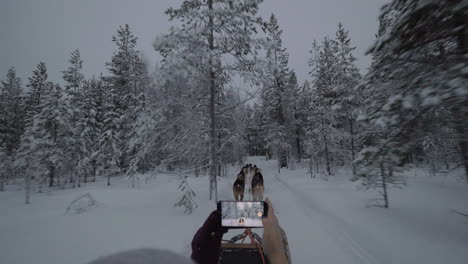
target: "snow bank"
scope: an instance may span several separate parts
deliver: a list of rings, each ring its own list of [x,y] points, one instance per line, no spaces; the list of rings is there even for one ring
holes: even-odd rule
[[[265,185],[265,197],[270,197],[279,220],[288,236],[293,263],[383,263],[465,264],[468,256],[468,220],[452,211],[468,212],[468,185],[463,181],[457,181],[455,175],[431,177],[423,170],[414,170],[407,174],[408,186],[400,190],[390,189],[391,209],[365,207],[375,193],[355,190],[358,183],[349,182],[350,170],[337,170],[336,175],[328,177],[328,181],[311,179],[304,164],[298,164],[296,171],[284,169],[278,175],[276,161],[266,161],[264,157],[254,157],[245,162],[256,164],[262,169]],[[0,264],[25,263],[46,264],[63,263],[76,264],[87,263],[99,257],[122,251],[140,248],[167,249],[189,257],[191,239],[211,211],[217,207],[208,198],[209,177],[188,177],[188,182],[194,191],[199,208],[190,215],[184,215],[183,210],[172,207],[181,193],[177,190],[179,178],[168,175],[159,175],[155,179],[134,189],[130,187],[130,178],[114,179],[110,188],[103,181],[79,189],[61,190],[41,194],[33,193],[31,205],[24,205],[23,193],[15,191],[0,192]],[[218,178],[219,200],[232,200],[232,184],[240,167],[231,167],[228,174],[230,178]],[[80,214],[63,214],[72,201],[77,200],[76,208],[88,208],[91,198],[76,199],[87,194],[100,205]],[[242,232],[241,230],[231,230],[223,238],[228,239]],[[256,234],[262,235],[262,229],[255,229]]]

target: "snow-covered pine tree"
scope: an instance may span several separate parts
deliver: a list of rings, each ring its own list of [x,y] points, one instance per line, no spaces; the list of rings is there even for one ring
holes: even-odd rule
[[[34,116],[33,133],[34,141],[31,149],[36,155],[37,161],[45,174],[44,176],[48,178],[48,187],[60,184],[60,170],[64,167],[66,160],[66,152],[70,138],[70,130],[68,120],[66,103],[64,101],[62,88],[58,85],[47,83],[46,87],[42,96],[41,111]]]
[[[155,134],[155,130],[157,129],[161,116],[151,106],[147,106],[140,113],[133,124],[132,132],[130,134],[130,139],[128,143],[129,149],[133,149],[134,151],[130,158],[129,167],[126,173],[132,180],[132,188],[135,188],[136,175],[138,171],[150,169],[150,165],[146,164],[150,156],[156,153],[158,138]]]
[[[105,88],[102,78],[92,79],[83,83],[82,92],[82,102],[80,103],[80,107],[82,115],[80,121],[77,125],[79,133],[80,144],[80,152],[82,155],[77,166],[78,176],[84,175],[83,181],[88,182],[88,177],[92,177],[92,181],[96,180],[98,165],[97,160],[100,153],[99,151],[100,147],[99,139],[102,132],[104,119],[104,100],[106,86]],[[78,185],[81,179],[78,177]]]
[[[242,119],[243,123],[242,126],[244,130],[243,134],[244,140],[247,145],[246,150],[249,156],[257,156],[266,154],[264,148],[265,144],[262,130],[261,117],[261,107],[256,101],[252,105],[246,104],[242,109]]]
[[[370,77],[376,64],[378,63],[380,56],[385,57],[388,51],[383,51],[378,54],[374,54],[373,60],[370,71],[364,78],[364,84],[370,78],[374,78],[372,86],[360,85],[357,90],[364,96],[362,113],[358,116],[357,121],[361,123],[362,133],[364,140],[359,149],[359,153],[355,163],[358,169],[357,177],[353,177],[353,180],[361,179],[364,189],[377,189],[384,205],[377,203],[378,206],[389,207],[389,196],[388,189],[394,185],[400,188],[401,184],[400,179],[396,178],[393,184],[389,184],[388,178],[393,170],[401,170],[402,161],[398,159],[400,149],[394,147],[394,137],[399,134],[400,120],[394,120],[390,123],[385,122],[377,117],[380,108],[387,103],[387,101],[393,94],[398,78],[385,74],[379,74],[379,78]],[[395,12],[387,12],[386,15],[380,17],[380,24],[378,32],[378,36],[384,36],[395,18]],[[409,109],[405,112],[410,116],[413,116]],[[388,104],[384,111],[392,109]],[[392,172],[392,178],[399,175]]]
[[[333,106],[340,100],[337,87],[338,63],[338,46],[335,40],[325,37],[320,46],[314,41],[311,53],[312,56],[308,63],[311,68],[312,86],[310,90],[309,123],[307,132],[308,136],[309,156],[315,156],[324,157],[327,174],[332,176],[332,171],[333,161],[339,159],[340,154],[339,151],[339,140],[343,138],[341,131],[337,129],[338,118],[338,114]]]
[[[388,96],[367,106],[366,119],[371,123],[377,123],[386,128],[392,127],[395,131],[392,136],[387,139],[385,146],[376,146],[382,148],[390,148],[400,154],[400,164],[406,162],[407,157],[424,136],[432,131],[433,125],[425,120],[428,113],[441,109],[449,110],[451,114],[451,127],[458,133],[459,151],[462,163],[465,167],[465,173],[468,181],[468,146],[466,136],[468,109],[466,105],[468,90],[465,84],[468,78],[466,54],[468,26],[466,22],[467,10],[467,4],[463,1],[429,1],[422,3],[416,0],[405,1],[399,0],[394,0],[382,8],[381,21],[386,23],[383,31],[381,29],[373,47],[369,51],[374,57],[374,62],[364,84],[365,89],[375,89],[374,85],[384,84],[388,91]]]
[[[192,190],[188,184],[187,180],[187,176],[183,176],[180,183],[178,188],[181,192],[180,198],[179,198],[177,203],[175,203],[174,207],[183,207],[184,209],[184,214],[191,214],[195,208],[199,207],[198,206],[195,200],[196,195],[194,191]]]
[[[127,169],[129,160],[128,156],[129,152],[126,139],[131,131],[132,123],[140,110],[143,103],[144,95],[143,97],[144,88],[141,84],[145,73],[145,68],[138,50],[136,49],[137,39],[132,33],[128,24],[119,27],[116,36],[113,36],[112,40],[115,44],[117,48],[114,52],[111,61],[106,64],[111,75],[105,78],[112,91],[115,93],[113,101],[114,109],[106,109],[111,111],[108,115],[113,116],[117,116],[121,119],[118,124],[114,122],[114,125],[118,125],[114,130],[118,144],[116,146],[119,150],[118,165],[121,171]]]
[[[246,105],[242,107],[243,112],[242,119],[242,124],[245,130],[245,132],[244,136],[246,140],[247,146],[247,153],[251,156],[257,156],[256,151],[256,146],[255,142],[257,137],[256,125],[254,121],[254,111],[252,106],[248,104],[246,104]]]
[[[338,55],[338,73],[336,83],[336,90],[338,91],[339,95],[333,107],[338,114],[339,122],[338,128],[342,130],[343,134],[346,135],[344,142],[340,144],[342,153],[351,153],[347,156],[348,161],[347,163],[352,165],[353,176],[357,173],[354,161],[357,151],[356,145],[360,143],[359,130],[355,122],[359,108],[360,110],[361,104],[362,96],[356,88],[362,78],[358,68],[355,64],[356,59],[352,53],[355,48],[351,46],[351,40],[349,36],[349,32],[344,29],[343,25],[340,22],[336,34],[336,40],[338,48],[337,57]]]
[[[218,170],[218,175],[223,175],[224,168],[223,164],[231,164],[242,161],[243,158],[247,152],[247,141],[245,137],[246,131],[243,120],[245,113],[243,105],[245,101],[241,97],[238,91],[231,87],[224,89],[218,93],[220,98],[219,99],[216,106],[218,110],[217,114],[218,118],[217,127],[217,138],[219,146],[218,151],[219,155]]]
[[[277,18],[272,14],[269,21],[266,25],[267,37],[266,41],[267,45],[266,63],[263,76],[263,86],[261,92],[261,101],[266,120],[266,127],[262,128],[267,132],[266,136],[267,145],[266,147],[276,154],[278,159],[278,170],[284,167],[288,167],[288,156],[291,149],[290,139],[292,138],[290,127],[291,120],[290,95],[290,90],[292,87],[289,83],[290,74],[288,67],[288,54],[282,44],[282,31],[279,26]]]
[[[209,128],[206,94],[203,77],[205,74],[203,61],[194,48],[194,52],[190,54],[173,50],[164,54],[163,63],[157,73],[156,95],[149,105],[152,113],[160,113],[160,117],[151,139],[157,147],[151,151],[150,160],[155,166],[161,166],[165,169],[171,169],[175,166],[181,166],[185,169],[194,168],[205,168],[208,164],[209,155],[208,126]]]
[[[69,60],[68,59],[69,64],[68,68],[62,72],[65,83],[64,92],[66,104],[67,103],[70,120],[69,121],[71,125],[71,137],[69,137],[70,141],[66,152],[69,157],[71,171],[70,176],[70,181],[75,187],[75,182],[79,188],[82,181],[78,180],[77,183],[75,177],[77,173],[76,169],[78,164],[83,157],[80,146],[82,145],[80,134],[84,128],[81,124],[84,116],[82,111],[85,109],[82,104],[84,99],[82,92],[82,88],[84,80],[84,76],[81,71],[83,62],[81,58],[79,50],[75,49],[71,53]],[[77,178],[81,179],[81,177]]]
[[[288,82],[290,86],[289,91],[290,95],[289,100],[291,116],[291,123],[290,127],[291,127],[292,140],[291,145],[295,147],[293,147],[296,160],[300,163],[303,153],[303,149],[302,145],[304,137],[304,127],[306,123],[306,115],[307,117],[306,106],[308,103],[307,99],[304,93],[303,86],[299,86],[295,72],[291,70]]]
[[[33,175],[33,174],[37,173],[38,163],[34,151],[34,116],[40,112],[44,90],[52,85],[47,83],[47,69],[45,63],[41,62],[37,65],[37,69],[33,71],[33,76],[29,78],[29,82],[27,86],[29,90],[24,100],[25,105],[24,109],[25,113],[24,124],[24,130],[21,136],[19,147],[15,157],[14,170],[19,174],[24,175],[25,181],[25,200],[26,204],[30,204],[30,193]]]
[[[33,76],[29,78],[28,77],[29,83],[25,86],[29,87],[29,92],[28,90],[25,103],[26,109],[26,118],[27,123],[31,123],[31,118],[40,111],[40,107],[42,96],[43,91],[46,85],[47,79],[48,78],[46,65],[42,61],[37,65],[37,69],[33,71]]]
[[[125,24],[124,26],[119,26],[116,36],[113,36],[112,40],[115,44],[117,48],[114,52],[110,62],[105,63],[112,76],[107,77],[109,84],[114,87],[118,101],[116,101],[117,107],[124,112],[133,105],[135,105],[139,94],[138,88],[138,78],[142,71],[142,64],[139,52],[136,48],[137,42],[137,38],[132,33],[129,25]]]
[[[11,171],[12,171],[13,163],[12,156],[7,154],[7,150],[6,145],[5,143],[0,143],[0,192],[3,192],[5,189],[4,185],[5,186],[8,180],[8,176]]]
[[[265,126],[262,124],[262,110],[260,105],[256,102],[253,105],[252,111],[253,111],[252,115],[253,123],[252,127],[249,128],[252,129],[252,133],[254,150],[254,155],[256,156],[260,155],[265,154],[265,147],[266,145],[264,136],[263,138],[264,132],[262,128],[263,127]]]
[[[119,163],[122,154],[120,132],[122,118],[119,110],[122,110],[118,106],[121,102],[119,97],[119,93],[116,86],[111,85],[106,87],[104,96],[103,107],[103,112],[102,129],[99,138],[99,148],[97,156],[98,171],[107,177],[107,185],[110,186],[110,178],[118,174],[121,170]]]
[[[361,151],[357,160],[357,162],[365,167],[361,170],[358,176],[362,179],[361,183],[363,188],[367,190],[370,189],[376,189],[379,195],[379,196],[372,205],[387,208],[389,207],[389,196],[388,189],[394,187],[398,188],[405,184],[400,174],[397,165],[399,161],[399,157],[400,153],[398,153],[389,148],[381,147],[383,148],[376,148],[370,147]],[[372,140],[381,141],[386,140],[375,138]]]
[[[4,190],[4,184],[11,179],[16,177],[17,174],[13,164],[16,157],[16,153],[20,146],[20,140],[24,129],[25,115],[22,90],[20,78],[16,76],[16,72],[14,68],[10,68],[7,73],[6,80],[1,82],[0,93],[0,151],[1,161],[0,170],[1,178],[0,189]]]
[[[308,118],[303,118],[305,132],[307,136],[306,145],[310,159],[310,170],[312,174],[312,165],[316,162],[316,171],[319,172],[320,159],[324,157],[327,174],[331,175],[335,165],[353,164],[353,174],[357,173],[352,161],[355,157],[356,145],[361,141],[356,132],[357,128],[354,121],[360,106],[361,95],[355,89],[361,78],[352,52],[355,48],[351,46],[349,34],[340,23],[334,40],[326,36],[320,45],[315,40],[312,45],[311,55],[308,64],[311,69],[309,73],[312,80],[310,88],[303,92],[308,101],[302,108],[308,114]]]
[[[184,58],[190,58],[195,49],[199,58],[206,64],[206,70],[202,76],[205,81],[205,86],[209,88],[209,95],[204,98],[209,98],[208,111],[210,118],[209,129],[210,154],[209,158],[210,170],[210,200],[216,193],[216,170],[215,165],[218,160],[217,153],[216,110],[216,93],[226,76],[236,73],[244,77],[250,78],[253,69],[255,50],[259,47],[253,38],[261,21],[256,15],[261,0],[247,1],[217,0],[185,0],[179,8],[170,8],[165,12],[170,16],[170,20],[176,20],[180,22],[177,26],[172,28],[170,33],[162,38],[154,46],[163,53],[171,52],[175,47],[182,52]],[[190,64],[190,59],[185,62]]]
[[[15,162],[16,167],[23,173],[25,177],[26,203],[29,203],[30,192],[33,177],[40,187],[47,181],[50,187],[60,184],[60,171],[64,166],[66,157],[65,152],[70,132],[67,116],[67,109],[63,97],[63,92],[61,86],[48,82],[42,87],[41,94],[41,104],[34,109],[40,111],[33,116],[32,115],[30,123],[26,128],[21,138],[21,143],[17,158]]]
[[[79,50],[77,48],[71,52],[69,60],[68,59],[69,65],[66,70],[62,71],[63,75],[63,79],[64,79],[66,83],[64,88],[66,94],[68,98],[66,98],[72,101],[71,105],[77,105],[80,98],[80,89],[83,83],[84,79],[82,72],[82,67],[83,61],[80,54]]]
[[[14,68],[10,68],[6,76],[6,81],[1,81],[0,94],[0,142],[5,143],[5,153],[9,156],[14,157],[16,151],[19,147],[21,135],[24,128],[24,110],[23,97],[20,78],[16,76],[16,72]]]

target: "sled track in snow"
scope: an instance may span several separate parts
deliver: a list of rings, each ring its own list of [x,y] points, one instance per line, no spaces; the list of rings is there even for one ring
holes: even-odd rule
[[[355,256],[359,262],[357,263],[376,264],[380,263],[377,259],[359,244],[342,226],[347,225],[339,218],[322,209],[318,206],[313,206],[316,204],[302,192],[293,188],[276,174],[274,176],[276,181],[287,189],[298,202],[303,205],[304,211],[311,219],[321,218],[323,220],[321,224],[324,224],[324,230],[331,235],[329,236],[335,237],[340,246]]]

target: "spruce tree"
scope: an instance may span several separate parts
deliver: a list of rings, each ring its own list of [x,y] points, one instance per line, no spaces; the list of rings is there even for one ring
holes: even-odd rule
[[[340,99],[339,92],[337,88],[338,62],[337,51],[338,53],[338,46],[335,40],[325,37],[320,46],[315,44],[314,56],[309,64],[315,67],[311,72],[313,80],[311,94],[311,103],[310,110],[312,111],[309,120],[309,127],[314,128],[308,132],[311,141],[308,146],[314,145],[320,148],[313,147],[315,154],[325,158],[326,171],[328,175],[332,175],[333,160],[337,160],[341,154],[338,149],[340,139],[342,138],[341,131],[337,129],[339,120],[337,111],[337,105]]]
[[[272,14],[269,21],[266,26],[267,30],[267,44],[266,67],[263,78],[264,86],[261,91],[261,100],[264,110],[266,121],[266,126],[263,130],[268,131],[267,136],[267,147],[271,149],[277,156],[278,160],[278,169],[288,166],[288,158],[291,147],[291,131],[289,128],[291,111],[290,107],[291,95],[290,91],[292,87],[289,82],[290,75],[288,67],[288,54],[282,44],[282,31],[275,16]]]
[[[80,149],[79,152],[82,156],[81,156],[77,165],[78,179],[78,185],[81,181],[81,175],[83,175],[83,182],[88,182],[88,177],[92,177],[92,181],[95,181],[97,175],[98,165],[97,161],[100,154],[99,149],[100,146],[99,139],[103,130],[104,114],[105,88],[102,78],[98,79],[92,79],[83,83],[82,92],[82,101],[80,104],[81,117],[80,122],[76,124],[77,129]]]
[[[209,124],[209,138],[210,196],[211,200],[216,193],[216,165],[218,161],[217,152],[217,137],[216,128],[217,124],[216,117],[216,99],[217,93],[223,84],[225,77],[236,73],[248,79],[251,75],[254,64],[255,49],[260,45],[253,38],[257,30],[260,20],[256,15],[261,0],[253,1],[209,0],[203,1],[185,0],[179,8],[169,8],[166,12],[172,20],[179,22],[176,27],[172,28],[170,33],[157,40],[155,47],[164,55],[175,51],[180,52],[188,65],[193,60],[196,51],[197,60],[201,60],[205,70],[201,77],[204,81],[203,86],[209,87],[209,93],[204,97],[210,100],[208,104]]]
[[[33,71],[33,76],[27,79],[30,81],[27,85],[29,88],[26,98],[26,103],[25,101],[26,109],[26,114],[27,114],[26,118],[30,121],[31,118],[40,111],[40,106],[42,102],[42,95],[46,85],[48,76],[47,73],[47,69],[45,63],[41,62],[37,65],[37,69]]]
[[[337,111],[340,124],[338,124],[339,128],[344,131],[345,141],[341,145],[346,147],[341,148],[343,152],[349,153],[346,158],[353,167],[353,176],[357,173],[355,164],[353,162],[356,156],[357,146],[360,142],[359,131],[355,121],[356,118],[361,106],[362,96],[355,87],[360,83],[361,77],[359,70],[355,64],[356,59],[352,53],[356,48],[351,46],[351,40],[348,31],[346,31],[340,22],[336,34],[336,39],[338,50],[337,54],[338,60],[338,73],[336,82],[336,88],[339,92],[339,100],[335,103],[334,108]]]
[[[21,135],[24,128],[24,110],[23,97],[20,78],[16,76],[16,72],[14,68],[10,68],[7,73],[6,80],[1,82],[0,95],[0,142],[4,142],[5,152],[9,156],[14,156],[15,152],[19,147]]]
[[[25,200],[26,204],[30,204],[30,194],[33,176],[42,179],[43,173],[36,150],[35,143],[36,132],[35,116],[39,114],[42,110],[43,96],[47,89],[52,90],[53,84],[47,82],[47,69],[45,63],[41,62],[37,65],[37,69],[33,71],[33,76],[29,78],[29,84],[26,86],[30,88],[24,100],[25,104],[24,132],[22,133],[19,146],[14,163],[15,171],[24,175],[25,181]]]
[[[29,203],[30,191],[33,183],[32,180],[34,178],[41,188],[44,183],[48,181],[48,186],[52,187],[59,184],[60,170],[64,168],[66,159],[66,150],[70,140],[70,130],[68,122],[67,111],[63,96],[63,92],[61,87],[50,82],[47,82],[41,91],[41,103],[36,109],[40,111],[30,118],[30,123],[26,128],[21,138],[21,143],[15,163],[16,167],[21,170],[25,177],[26,203]]]
[[[108,109],[105,111],[111,111],[107,116],[119,116],[121,120],[113,123],[118,126],[113,130],[116,135],[116,139],[118,143],[117,148],[119,153],[118,164],[121,170],[126,170],[128,166],[130,150],[129,150],[125,139],[129,136],[132,124],[141,108],[143,104],[143,87],[142,83],[144,79],[146,71],[139,52],[136,48],[138,38],[134,36],[128,24],[122,25],[117,31],[117,35],[112,37],[112,41],[116,44],[116,49],[113,54],[111,61],[106,64],[111,75],[105,78],[113,94],[113,109]]]
[[[102,129],[99,138],[99,148],[97,158],[97,163],[99,167],[99,172],[106,176],[107,180],[107,185],[110,186],[110,178],[118,174],[121,170],[119,164],[122,153],[120,133],[121,123],[121,115],[118,110],[120,110],[118,106],[120,102],[119,94],[116,86],[108,86],[104,95]]]
[[[84,77],[82,73],[83,63],[79,50],[75,48],[71,53],[70,57],[68,61],[69,63],[69,67],[63,71],[63,78],[66,82],[65,89],[65,93],[73,103],[71,104],[76,106],[80,98],[79,92],[84,80]]]
[[[84,101],[82,88],[84,80],[84,77],[82,73],[82,60],[78,49],[74,49],[71,53],[69,60],[68,59],[69,64],[68,68],[62,72],[65,83],[65,90],[64,92],[66,105],[69,109],[70,116],[71,132],[70,143],[67,152],[71,169],[70,182],[71,183],[75,184],[76,169],[77,165],[83,157],[83,153],[81,153],[80,144],[81,146],[80,133],[84,128],[81,124],[83,120],[85,107],[83,104]],[[80,180],[78,180],[77,185],[80,186]]]
[[[0,192],[2,192],[5,190],[5,186],[8,180],[8,175],[11,173],[12,169],[12,156],[8,155],[7,152],[7,148],[5,147],[6,143],[0,143]]]
[[[468,181],[468,148],[466,142],[467,113],[466,100],[467,88],[465,84],[468,77],[466,73],[466,33],[468,28],[465,22],[467,7],[460,1],[429,1],[424,3],[414,0],[409,1],[395,0],[384,6],[380,17],[381,25],[376,41],[369,51],[373,55],[374,61],[363,85],[363,90],[376,90],[378,86],[385,87],[385,91],[371,101],[365,101],[366,113],[363,118],[368,126],[378,126],[387,134],[385,141],[373,146],[383,155],[391,151],[397,157],[394,166],[401,166],[408,162],[410,156],[419,146],[420,139],[434,133],[434,126],[429,121],[436,111],[449,111],[450,126],[457,134],[459,145],[458,150]]]
[[[41,105],[41,112],[34,116],[34,137],[35,143],[32,150],[37,154],[38,161],[41,167],[46,170],[49,183],[47,186],[52,187],[59,184],[60,176],[59,171],[64,167],[66,160],[66,153],[68,145],[71,140],[70,135],[70,129],[68,121],[67,110],[68,110],[64,101],[62,88],[58,85],[48,84],[49,88],[46,89],[43,98],[43,102]]]

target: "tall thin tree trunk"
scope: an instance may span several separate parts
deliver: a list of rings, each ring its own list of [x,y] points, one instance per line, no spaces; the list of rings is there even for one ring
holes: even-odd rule
[[[97,168],[95,159],[94,161],[93,159],[92,164],[93,174],[92,172],[93,180],[91,181],[96,182],[96,170]]]
[[[281,158],[280,149],[279,151],[278,149],[277,154],[278,158],[277,156],[278,162],[278,174],[280,173],[281,165]]]
[[[320,166],[319,161],[319,157],[315,157],[316,170],[316,174],[320,174],[320,171],[319,164]]]
[[[309,155],[309,169],[311,177],[311,178],[315,178],[314,175],[313,170],[313,166],[312,157],[313,156]]]
[[[467,133],[468,128],[466,127],[466,123],[468,119],[468,115],[467,114],[462,112],[463,110],[463,106],[461,107],[453,107],[452,111],[454,118],[454,127],[458,135],[459,139],[459,147],[460,151],[461,159],[463,163],[465,171],[465,176],[468,183],[468,142]],[[464,103],[467,104],[466,108],[468,108],[468,103]]]
[[[324,142],[324,149],[326,161],[326,166],[328,174],[329,175],[331,175],[331,171],[330,160],[328,150],[327,138],[325,134],[323,134]]]
[[[384,203],[384,207],[387,208],[389,207],[388,194],[387,189],[387,185],[385,173],[385,169],[383,163],[383,162],[380,163],[381,173],[382,185],[383,193]]]
[[[53,187],[53,183],[55,174],[55,166],[51,166],[50,168],[49,175],[49,187]]]
[[[31,175],[28,173],[26,173],[25,178],[25,202],[26,204],[30,204],[30,199],[31,183]]]
[[[354,164],[355,156],[354,136],[353,125],[353,120],[351,117],[349,120],[350,127],[351,145],[351,149],[352,159],[351,164],[352,162],[352,168],[353,176],[356,176],[356,165]]]
[[[73,167],[70,173],[69,182],[69,183],[74,183],[74,172]],[[74,184],[73,185],[73,187],[75,187]]]
[[[107,175],[107,186],[110,186],[110,178],[111,174],[109,172]]]
[[[75,174],[79,175],[78,176],[76,181],[78,189],[80,186],[81,188],[81,175],[80,173],[76,173],[76,170],[74,167],[73,172],[75,178]]]
[[[1,180],[0,178],[0,192],[3,192],[4,190],[4,179],[3,176]]]
[[[60,172],[59,175],[58,173],[56,177],[57,181],[56,179],[57,183],[57,187],[59,187],[63,189],[62,187],[64,187],[61,183],[61,179]]]
[[[459,141],[460,152],[462,157],[462,161],[464,164],[465,171],[465,175],[467,183],[468,183],[468,143],[467,139],[461,138]],[[461,134],[461,130],[463,129],[464,131],[463,127],[457,129],[460,137],[466,137],[466,134]],[[467,131],[463,132],[466,133],[466,132]]]
[[[254,156],[258,156],[257,140],[257,133],[255,130],[254,135]]]
[[[302,153],[301,153],[300,136],[299,130],[300,129],[296,128],[296,142],[297,156],[297,160],[299,164],[301,161],[301,157]]]
[[[210,124],[210,186],[210,190],[209,199],[213,201],[213,195],[215,200],[217,202],[217,190],[216,167],[217,154],[216,151],[216,134],[215,111],[215,98],[216,94],[215,79],[215,73],[213,67],[214,36],[213,8],[213,0],[208,0],[209,18],[209,30],[208,41],[210,53],[209,64],[210,102],[209,106]]]
[[[468,129],[467,125],[468,115],[468,102],[466,95],[461,106],[456,113],[455,123],[456,121],[456,129],[460,137],[459,142],[460,149],[463,163],[464,163],[466,181],[468,182],[468,140],[467,135]],[[458,36],[458,52],[466,57],[466,47],[468,44],[468,28],[465,26],[465,30],[460,32]],[[468,18],[465,13],[461,18],[466,23],[468,23]],[[468,80],[468,74],[466,70],[462,77],[466,80]]]

